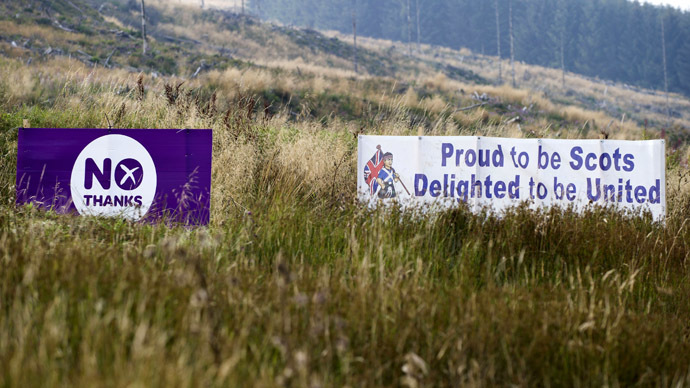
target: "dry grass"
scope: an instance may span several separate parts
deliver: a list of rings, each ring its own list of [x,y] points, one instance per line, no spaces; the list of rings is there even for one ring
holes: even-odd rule
[[[247,69],[210,72],[183,84],[181,97],[171,103],[165,95],[164,84],[177,85],[182,79],[143,77],[143,96],[136,85],[140,74],[89,68],[75,61],[59,60],[26,67],[3,59],[0,92],[18,78],[24,87],[8,93],[12,100],[4,100],[0,144],[0,368],[0,386],[78,385],[147,386],[342,386],[651,385],[682,385],[690,383],[687,368],[690,360],[688,284],[690,187],[686,166],[668,164],[669,215],[665,226],[598,208],[581,215],[565,210],[535,212],[522,208],[500,218],[457,209],[428,217],[363,209],[353,199],[357,132],[398,135],[481,134],[495,136],[557,136],[547,113],[560,114],[577,121],[593,117],[591,112],[538,102],[532,92],[503,86],[475,86],[478,90],[510,104],[536,103],[542,110],[531,124],[506,123],[493,104],[452,113],[447,79],[440,76],[395,93],[389,79],[355,78],[304,66],[301,77],[294,69]],[[212,223],[198,229],[61,215],[13,205],[17,126],[27,117],[36,127],[104,127],[105,113],[121,127],[210,127],[214,132]],[[371,114],[360,106],[356,118],[321,120],[291,106],[278,107],[276,115],[247,114],[245,97],[268,90],[308,94],[301,103],[314,107],[336,92],[343,95],[335,110],[365,97],[378,104]],[[203,113],[210,84],[218,94],[216,114]],[[563,127],[563,138],[578,133]],[[419,89],[433,94],[420,100]],[[688,147],[678,149],[687,161]]]
[[[567,82],[575,97],[560,89],[560,72],[517,64],[519,87],[465,83],[432,69],[434,61],[471,70],[487,78],[495,76],[495,59],[478,57],[469,52],[423,46],[419,64],[405,59],[395,80],[352,73],[348,61],[319,53],[305,53],[279,39],[277,45],[243,44],[241,33],[203,31],[213,26],[200,24],[194,30],[166,25],[163,30],[238,48],[238,57],[256,60],[260,67],[208,71],[193,80],[143,75],[143,95],[137,87],[138,73],[89,67],[69,59],[50,60],[29,66],[14,60],[0,59],[0,327],[0,385],[5,386],[240,386],[379,386],[688,385],[690,288],[688,284],[690,195],[687,143],[667,152],[668,217],[664,225],[598,208],[579,215],[563,209],[536,212],[521,208],[501,218],[455,210],[429,216],[365,210],[354,201],[356,134],[528,136],[572,138],[597,137],[607,127],[612,138],[641,139],[640,118],[664,119],[643,106],[659,106],[666,99],[569,75]],[[115,127],[213,128],[212,224],[197,229],[84,217],[61,216],[14,205],[16,128],[25,117],[38,127],[105,127],[107,115]],[[584,96],[632,112],[621,118],[572,100]],[[197,9],[158,3],[167,12],[184,10],[180,26],[194,25]],[[687,126],[689,101],[673,95],[673,106],[682,112],[675,124]],[[489,96],[487,104],[462,112],[459,108],[478,103],[469,96],[475,92]],[[164,87],[182,83],[180,97],[170,103]],[[260,98],[281,93],[265,116]],[[391,43],[362,39],[364,46],[388,50]],[[215,110],[205,109],[216,91]],[[257,109],[247,112],[253,98]]]
[[[83,38],[83,36],[76,33],[60,30],[50,27],[32,24],[19,24],[9,21],[0,21],[0,35],[5,36],[20,35],[35,40],[39,40],[49,45],[53,45],[60,44],[66,41],[76,41]]]
[[[210,82],[218,86],[222,92],[233,98],[239,95],[251,94],[268,89],[274,85],[282,91],[291,89],[284,89],[292,87],[289,76],[279,80],[267,71],[253,68],[242,70],[234,68],[229,68],[223,72],[213,71],[209,72],[205,77]]]
[[[447,92],[452,92],[459,89],[480,90],[509,102],[527,104],[534,103],[547,112],[557,113],[564,107],[562,101],[568,101],[567,106],[578,106],[583,110],[593,111],[586,116],[597,115],[602,111],[607,117],[601,120],[607,123],[622,118],[612,116],[610,112],[616,112],[619,108],[627,112],[627,119],[636,122],[638,127],[626,126],[622,137],[639,136],[641,124],[646,119],[651,127],[659,128],[666,125],[665,109],[666,99],[663,93],[588,78],[567,72],[566,77],[566,89],[562,87],[560,70],[528,65],[518,61],[516,67],[517,90],[505,85],[481,88],[461,82],[447,81],[443,75],[436,73],[427,67],[422,73],[435,75],[428,76],[422,80],[424,86]],[[490,80],[498,80],[498,69],[497,58],[477,55],[466,49],[456,50],[440,47],[422,45],[422,52],[413,54],[423,63],[436,63],[455,66],[472,71]],[[672,119],[672,124],[690,129],[690,100],[671,93],[671,109],[680,117]],[[404,59],[408,50],[398,42],[368,38],[360,38],[363,47],[382,52],[392,52]],[[510,82],[510,69],[508,60],[503,59],[503,78],[506,85]],[[328,31],[329,35],[347,41],[351,41],[351,36]],[[597,102],[597,106],[583,105],[582,100],[592,100]],[[400,73],[401,78],[415,79],[412,74]],[[418,68],[424,69],[424,64],[419,64]],[[557,99],[560,103],[553,103],[552,99]]]
[[[205,7],[212,8],[227,9],[225,8],[237,9],[241,9],[242,0],[204,0]],[[166,3],[181,4],[188,5],[194,7],[200,7],[201,0],[171,0]],[[165,3],[165,2],[159,0],[156,4]],[[249,3],[245,0],[245,6]]]
[[[267,66],[293,70],[298,68],[302,71],[333,77],[348,76],[357,76],[352,70],[352,65],[348,59],[344,59],[331,53],[315,52],[308,47],[299,45],[285,35],[268,31],[264,26],[240,22],[238,30],[228,29],[221,21],[204,19],[201,15],[201,9],[192,2],[182,1],[175,2],[155,1],[150,4],[160,9],[163,13],[176,15],[175,23],[162,23],[156,26],[158,31],[166,35],[171,35],[202,42],[200,49],[211,55],[217,52],[219,47],[230,50],[233,56]],[[251,39],[246,38],[251,35]]]
[[[283,69],[295,72],[328,78],[341,79],[367,79],[372,78],[365,74],[358,74],[353,72],[351,64],[344,62],[340,58],[337,63],[343,67],[322,65],[306,62],[303,58],[299,57],[291,60],[259,60],[258,64],[269,67]]]

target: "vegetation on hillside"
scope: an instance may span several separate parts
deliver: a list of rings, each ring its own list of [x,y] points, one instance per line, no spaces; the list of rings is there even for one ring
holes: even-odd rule
[[[1,40],[0,77],[0,386],[344,386],[647,385],[690,385],[690,272],[690,197],[687,99],[673,95],[672,106],[679,113],[663,134],[659,129],[666,120],[662,96],[568,74],[568,89],[559,87],[559,75],[542,68],[519,66],[523,90],[497,84],[490,58],[427,46],[412,60],[390,41],[363,40],[371,62],[360,74],[352,72],[347,45],[338,36],[266,25],[221,12],[151,3],[152,16],[159,12],[150,57],[168,56],[175,65],[170,74],[144,62],[128,64],[128,51],[113,56],[108,65],[75,55],[38,54],[33,49],[7,46],[9,39],[30,38],[38,47],[40,38],[71,53],[82,47],[77,38],[107,52],[108,39],[37,23],[35,10],[22,12],[23,22],[8,21]],[[356,146],[359,133],[407,135],[477,135],[534,137],[643,139],[667,136],[667,218],[665,223],[594,207],[580,215],[568,209],[531,210],[521,206],[502,216],[470,213],[463,207],[420,217],[392,209],[370,210],[356,201]],[[213,128],[212,223],[199,228],[57,214],[15,204],[17,134],[24,118],[34,127]],[[104,9],[91,25],[114,26],[129,33],[126,19]],[[233,62],[210,62],[224,40],[233,41]],[[79,20],[70,12],[59,24],[74,30]],[[181,8],[186,11],[176,26],[164,21]],[[138,40],[126,38],[123,50],[138,52]],[[213,64],[191,77],[201,57]],[[238,20],[226,30],[214,27],[217,21]],[[156,34],[169,35],[179,41],[160,41]],[[89,4],[70,0],[80,8]]]
[[[629,0],[501,0],[497,1],[500,33],[500,54],[497,42],[496,9],[493,1],[453,0],[357,0],[250,0],[251,9],[260,17],[293,25],[352,33],[353,4],[357,5],[358,30],[360,35],[411,43],[414,47],[418,41],[453,48],[464,47],[482,54],[510,58],[510,2],[512,7],[515,59],[522,62],[560,69],[562,59],[566,70],[585,75],[664,91],[664,75],[662,45],[662,17],[664,22],[669,89],[690,96],[690,13]]]
[[[16,106],[3,116],[0,222],[0,327],[0,381],[7,386],[80,385],[265,385],[269,386],[514,384],[661,385],[688,383],[688,272],[690,195],[686,169],[670,162],[668,214],[666,225],[597,208],[580,215],[567,210],[531,211],[522,207],[502,217],[469,214],[462,208],[419,219],[396,211],[373,211],[362,207],[353,199],[355,134],[361,127],[335,120],[324,124],[306,116],[294,121],[287,109],[271,117],[247,114],[247,104],[239,97],[218,99],[216,110],[206,110],[202,91],[210,81],[202,78],[181,89],[177,100],[165,94],[164,81],[145,79],[142,96],[135,75],[103,69],[94,71],[67,60],[36,69],[62,86],[50,104]],[[101,125],[106,112],[122,127],[210,127],[214,129],[213,214],[210,227],[194,229],[40,212],[30,206],[15,207],[13,191],[17,128],[25,117],[38,127],[88,127]],[[366,133],[415,134],[408,108],[394,107],[385,122],[364,127]],[[492,133],[494,126],[479,120],[459,133]],[[2,63],[14,79],[27,70]],[[65,71],[66,65],[73,79],[59,78]],[[439,126],[429,134],[445,133]],[[35,86],[35,93],[49,93]]]

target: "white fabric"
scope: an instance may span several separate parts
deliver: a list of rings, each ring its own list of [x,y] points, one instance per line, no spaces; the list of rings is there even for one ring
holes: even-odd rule
[[[401,181],[395,183],[397,198],[393,199],[405,207],[415,206],[448,207],[466,203],[474,212],[486,207],[499,211],[526,201],[533,207],[561,205],[581,210],[592,203],[638,212],[649,210],[656,220],[663,220],[666,212],[665,168],[665,145],[663,140],[639,141],[595,140],[525,139],[480,137],[359,136],[358,149],[358,194],[360,199],[374,206],[384,201],[369,193],[369,187],[364,180],[364,167],[374,154],[379,144],[384,153],[393,153],[393,166]],[[403,186],[409,190],[409,196]]]

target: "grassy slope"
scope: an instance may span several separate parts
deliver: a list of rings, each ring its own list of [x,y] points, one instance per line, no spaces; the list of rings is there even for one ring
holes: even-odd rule
[[[166,95],[164,85],[176,86],[180,79],[145,75],[141,94],[135,73],[128,73],[125,54],[114,62],[116,69],[94,68],[66,58],[36,60],[32,66],[23,66],[27,53],[4,52],[25,59],[0,59],[0,105],[0,386],[88,385],[203,386],[228,385],[289,386],[496,385],[659,385],[690,384],[690,287],[688,279],[690,195],[687,179],[687,144],[668,150],[668,218],[665,226],[599,209],[578,216],[564,209],[538,213],[519,208],[501,219],[454,210],[432,217],[415,218],[397,212],[369,211],[354,203],[356,134],[476,134],[579,137],[598,135],[611,115],[573,107],[553,95],[471,82],[436,63],[446,63],[492,80],[479,64],[456,64],[430,52],[413,62],[390,48],[380,77],[348,73],[347,53],[312,51],[289,34],[253,23],[224,38],[250,36],[241,63],[214,66]],[[17,128],[26,117],[37,127],[104,127],[106,112],[116,127],[210,127],[214,129],[213,214],[210,227],[197,229],[51,214],[13,205]],[[613,137],[640,138],[646,134],[639,124],[618,118]],[[611,85],[606,97],[587,85],[562,99],[591,95],[603,102],[623,88]],[[492,99],[483,109],[460,112],[455,108],[473,103],[471,92],[488,93]],[[153,48],[162,53],[172,46],[191,51],[194,44],[157,42]],[[384,42],[366,42],[374,59]],[[631,92],[628,99],[646,101],[650,96]],[[204,15],[188,11],[189,24]],[[178,37],[197,40],[194,30]],[[61,39],[53,26],[46,37]],[[520,114],[520,125],[505,122]],[[196,63],[177,65],[190,71]],[[548,72],[541,82],[551,86]]]

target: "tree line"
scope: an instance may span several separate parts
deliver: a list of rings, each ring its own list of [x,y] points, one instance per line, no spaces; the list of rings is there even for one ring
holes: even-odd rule
[[[358,35],[395,40],[408,43],[411,51],[418,42],[455,48],[466,47],[478,53],[509,58],[513,51],[515,60],[538,65],[559,68],[589,76],[663,90],[667,84],[669,90],[690,95],[690,12],[624,0],[354,0],[249,0],[248,6],[252,12],[262,18],[303,27],[353,32],[353,18],[356,14],[356,31]]]

